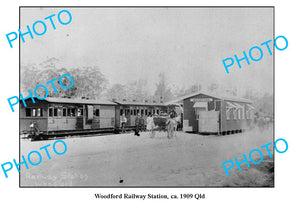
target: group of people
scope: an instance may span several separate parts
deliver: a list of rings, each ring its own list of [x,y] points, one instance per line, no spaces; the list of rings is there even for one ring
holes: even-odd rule
[[[168,138],[172,138],[175,130],[176,130],[177,126],[176,114],[175,112],[171,112],[168,117],[166,124],[166,129],[168,132]],[[157,116],[157,114],[153,114],[149,113],[148,114],[146,121],[146,129],[149,133],[150,138],[153,138],[155,135],[155,131],[157,127],[155,124],[154,119],[155,116]],[[135,119],[135,124],[134,135],[136,136],[140,136],[140,133],[139,133],[143,128],[145,126],[143,117],[142,117],[140,113],[138,113]],[[122,133],[126,132],[125,131],[125,125],[127,121],[127,119],[124,113],[123,113],[121,117],[121,123]]]
[[[136,136],[140,136],[140,133],[139,133],[142,129],[144,125],[144,120],[141,115],[142,114],[138,113],[135,119],[135,128],[134,135]],[[153,117],[151,113],[149,113],[146,120],[146,129],[147,131],[151,131],[153,135],[153,131],[155,127],[155,125]],[[125,131],[125,126],[127,122],[127,118],[126,118],[125,114],[122,114],[121,119],[121,123],[122,133],[126,132]]]

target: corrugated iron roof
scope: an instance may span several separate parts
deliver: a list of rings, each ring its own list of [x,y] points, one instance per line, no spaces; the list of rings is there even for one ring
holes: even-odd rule
[[[159,103],[147,102],[139,102],[129,101],[131,102],[127,101],[113,101],[116,103],[123,105],[133,105],[142,106],[140,105],[149,106],[167,106],[163,103]]]
[[[201,91],[193,93],[192,93],[181,97],[175,100],[164,103],[166,104],[169,105],[167,104],[177,103],[182,100],[198,95],[202,94],[208,96],[222,100],[227,101],[239,102],[248,103],[252,103],[252,101],[248,99],[232,97],[225,97],[215,94],[210,93],[205,91],[206,92]]]

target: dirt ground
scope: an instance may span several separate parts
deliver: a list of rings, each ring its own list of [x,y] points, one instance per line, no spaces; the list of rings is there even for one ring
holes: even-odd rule
[[[29,165],[29,170],[22,164],[21,169],[21,186],[88,186],[92,187],[109,186],[190,186],[194,187],[215,186],[273,186],[273,160],[269,156],[266,150],[259,147],[273,141],[272,128],[263,132],[256,130],[231,135],[221,136],[210,135],[206,136],[180,132],[172,139],[167,139],[165,132],[158,132],[154,138],[149,138],[148,133],[142,131],[141,136],[135,136],[131,133],[101,136],[83,137],[73,137],[63,138],[67,145],[67,152],[62,155],[57,155],[53,152],[52,145],[55,140],[40,141],[32,142],[26,139],[21,139],[21,152],[27,160],[28,153],[50,143],[49,152],[52,160],[49,160],[44,150],[40,152],[43,157],[40,165],[36,166]],[[239,171],[236,165],[229,171],[230,177],[226,176],[222,163],[228,160],[234,160],[235,156],[239,161],[243,160],[243,152],[248,157],[251,149],[260,149],[264,156],[263,162],[254,166],[250,161],[250,169],[245,163],[241,164],[242,171]],[[34,153],[31,157],[32,162],[38,162],[39,158]],[[58,144],[57,149],[62,152],[63,146]],[[260,156],[253,154],[254,159]],[[270,147],[272,154],[274,147]]]

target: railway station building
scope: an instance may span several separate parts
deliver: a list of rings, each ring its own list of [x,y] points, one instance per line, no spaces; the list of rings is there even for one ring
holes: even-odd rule
[[[197,92],[184,96],[172,103],[181,103],[183,107],[183,131],[186,132],[205,133],[228,134],[241,132],[247,129],[251,126],[253,120],[254,114],[254,108],[252,105],[252,101],[246,99],[238,98],[229,98],[216,95],[204,92]]]

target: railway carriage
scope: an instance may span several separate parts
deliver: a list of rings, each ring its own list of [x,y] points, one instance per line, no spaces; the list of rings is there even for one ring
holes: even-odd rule
[[[144,102],[128,101],[125,100],[121,101],[113,101],[119,105],[116,108],[116,128],[119,130],[121,127],[120,120],[120,116],[124,113],[127,119],[127,121],[124,128],[131,129],[135,126],[135,120],[137,116],[138,113],[140,113],[144,121],[144,129],[146,125],[146,120],[148,113],[160,115],[162,112],[166,112],[167,110],[167,106],[166,106],[162,103],[158,103],[154,102],[150,103],[151,102]]]
[[[133,129],[135,126],[135,119],[140,112],[144,120],[144,128],[146,125],[146,118],[149,113],[160,115],[161,112],[165,112],[167,108],[164,104],[160,103],[137,102],[119,101],[104,101],[84,99],[54,98],[49,97],[43,100],[34,99],[36,103],[33,103],[31,99],[26,100],[27,107],[24,107],[23,103],[20,104],[20,129],[21,133],[29,133],[29,135],[35,138],[45,138],[49,136],[54,136],[76,134],[94,133],[101,132],[117,132],[121,130],[120,117],[124,112],[127,118],[126,129]]]
[[[43,100],[39,100],[35,98],[35,103],[33,103],[31,99],[26,100],[27,107],[24,107],[23,103],[20,104],[20,130],[24,133],[33,133],[37,136],[41,137],[45,137],[53,135],[61,135],[74,134],[88,132],[92,132],[113,131],[115,128],[115,111],[117,104],[110,101],[100,101],[84,99],[53,98],[52,98],[49,97]]]

